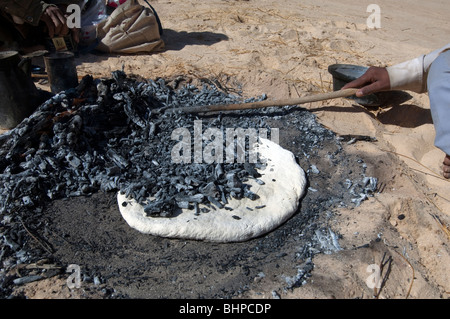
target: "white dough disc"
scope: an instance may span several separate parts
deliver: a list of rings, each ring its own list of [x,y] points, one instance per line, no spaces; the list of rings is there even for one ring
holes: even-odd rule
[[[259,236],[271,231],[279,226],[292,216],[297,210],[306,187],[306,179],[305,174],[301,167],[296,163],[294,155],[277,144],[266,139],[261,139],[260,143],[252,150],[259,152],[259,157],[267,163],[266,169],[257,171],[262,175],[259,179],[264,181],[265,185],[258,184],[254,179],[249,178],[245,183],[251,185],[250,190],[260,197],[254,201],[247,198],[237,199],[228,199],[227,207],[232,208],[232,210],[221,209],[211,210],[207,213],[194,214],[194,210],[183,209],[181,213],[171,217],[147,217],[143,206],[139,204],[133,199],[127,198],[119,192],[117,196],[119,209],[123,217],[131,227],[143,233],[170,238],[202,240],[214,242],[238,242],[248,240]],[[205,207],[200,203],[200,208]]]

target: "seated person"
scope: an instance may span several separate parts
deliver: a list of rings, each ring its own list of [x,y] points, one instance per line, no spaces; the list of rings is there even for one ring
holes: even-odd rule
[[[79,38],[78,31],[75,29],[69,30],[66,21],[67,14],[65,10],[68,4],[79,4],[81,0],[46,0],[47,2],[39,0],[0,0],[0,50],[16,50],[22,53],[26,53],[44,45],[46,38],[52,38],[56,36],[66,36],[71,31],[73,41],[78,44]]]
[[[443,161],[443,176],[448,179],[450,178],[450,44],[447,45],[426,55],[422,55],[418,58],[385,68],[377,67],[372,67],[368,69],[366,73],[356,80],[345,85],[342,89],[353,88],[360,88],[356,94],[359,97],[381,91],[394,90],[410,90],[419,93],[423,93],[428,92],[432,117],[436,132],[435,145],[446,154]]]

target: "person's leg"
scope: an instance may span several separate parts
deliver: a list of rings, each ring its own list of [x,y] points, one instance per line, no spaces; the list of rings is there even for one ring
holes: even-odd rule
[[[6,51],[8,50],[17,51],[21,54],[25,54],[39,50],[45,49],[45,40],[44,38],[45,34],[42,23],[37,27],[26,24],[15,24],[12,19],[2,12],[0,12],[0,51]]]
[[[435,145],[446,153],[443,164],[443,174],[445,178],[450,178],[450,51],[447,51],[440,54],[440,55],[432,64],[428,76],[427,81],[431,112],[436,132]]]
[[[445,159],[444,157],[443,168],[443,174],[445,178],[449,179],[450,177],[450,155],[446,155]]]

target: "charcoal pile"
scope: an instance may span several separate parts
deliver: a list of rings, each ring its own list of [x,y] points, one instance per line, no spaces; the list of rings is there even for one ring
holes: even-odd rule
[[[220,208],[226,204],[231,195],[236,198],[256,196],[243,183],[247,177],[257,178],[253,163],[234,163],[210,165],[203,163],[174,165],[171,158],[171,151],[175,143],[171,138],[171,132],[177,127],[186,127],[192,131],[194,116],[184,114],[156,112],[168,107],[188,107],[194,105],[236,102],[239,97],[220,92],[217,88],[204,86],[201,90],[190,85],[176,92],[162,80],[144,83],[128,79],[122,71],[113,72],[113,79],[96,81],[87,76],[78,88],[61,93],[46,102],[31,116],[5,137],[0,152],[3,189],[0,195],[1,214],[24,208],[39,208],[45,200],[92,194],[94,192],[119,190],[143,204],[150,216],[169,217],[176,207],[186,208],[195,203],[210,203]],[[219,117],[211,121],[208,125],[223,126]],[[233,123],[235,124],[268,126],[261,123]],[[155,199],[148,202],[150,195]]]
[[[238,95],[227,93],[207,83],[201,89],[189,84],[176,91],[162,79],[145,81],[139,81],[129,78],[123,72],[115,71],[110,79],[95,80],[89,76],[85,77],[77,88],[61,92],[45,102],[28,118],[15,128],[0,138],[0,180],[2,184],[0,195],[0,215],[2,219],[1,237],[4,245],[8,246],[14,251],[19,250],[25,241],[24,230],[19,226],[25,221],[38,227],[39,217],[46,203],[51,200],[92,194],[99,191],[107,192],[119,190],[144,205],[149,216],[169,218],[177,207],[196,209],[201,202],[213,209],[225,207],[228,199],[245,197],[254,198],[258,196],[246,188],[245,179],[258,177],[255,169],[258,163],[226,163],[208,164],[204,163],[172,164],[171,151],[176,141],[171,139],[171,133],[175,128],[184,127],[192,131],[195,115],[164,112],[165,108],[182,107],[220,103],[231,103],[242,102]],[[268,127],[262,119],[234,121],[224,124],[220,117],[215,116],[202,122],[203,127]]]
[[[258,198],[244,183],[249,178],[258,179],[256,168],[264,168],[262,163],[249,163],[248,158],[248,145],[243,147],[247,153],[244,163],[236,161],[211,164],[201,163],[174,164],[170,154],[177,141],[172,139],[171,132],[180,127],[187,128],[193,137],[193,124],[198,117],[187,113],[173,112],[163,112],[167,109],[204,105],[250,102],[264,99],[265,95],[243,101],[239,95],[227,93],[208,81],[200,88],[190,84],[176,90],[163,79],[139,81],[128,77],[124,72],[114,71],[110,79],[95,80],[89,76],[85,76],[77,88],[61,92],[45,102],[33,114],[14,129],[0,137],[0,180],[3,186],[0,195],[0,213],[7,222],[18,212],[39,214],[44,204],[50,200],[91,194],[98,191],[120,191],[145,206],[145,210],[150,217],[170,217],[176,208],[196,209],[199,203],[205,204],[212,209],[225,207],[230,198]],[[214,127],[221,129],[232,127],[265,129],[270,132],[270,127],[265,121],[265,116],[245,116],[253,111],[237,111],[238,117],[202,116],[203,128]],[[308,145],[305,149],[316,147],[325,139],[335,138],[333,133],[316,124],[314,115],[303,111],[295,120]],[[270,113],[270,109],[259,112]],[[354,200],[359,203],[363,198]]]

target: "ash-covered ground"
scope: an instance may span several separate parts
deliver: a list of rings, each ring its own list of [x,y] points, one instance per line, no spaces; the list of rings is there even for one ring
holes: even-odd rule
[[[293,152],[308,178],[308,190],[297,213],[284,224],[270,233],[247,242],[222,244],[187,240],[162,238],[142,234],[129,227],[120,215],[115,195],[120,186],[118,173],[127,169],[128,164],[118,169],[108,165],[121,163],[113,156],[97,179],[90,184],[89,176],[65,177],[64,173],[73,173],[73,168],[82,165],[84,159],[79,163],[66,154],[61,155],[63,165],[54,165],[54,170],[63,168],[57,178],[68,181],[65,186],[50,181],[35,184],[41,191],[28,194],[19,194],[19,186],[13,189],[19,195],[3,210],[0,231],[2,236],[0,284],[2,297],[9,297],[22,278],[33,280],[56,276],[67,277],[66,269],[71,263],[81,267],[81,288],[106,298],[233,298],[248,290],[257,288],[258,278],[269,277],[280,284],[272,290],[274,299],[285,289],[291,289],[306,283],[314,266],[313,255],[339,250],[338,234],[328,227],[328,222],[339,207],[353,207],[376,191],[376,179],[365,175],[366,165],[360,158],[345,153],[343,146],[352,137],[339,137],[319,124],[313,114],[299,107],[285,107],[188,117],[184,113],[184,120],[192,122],[194,118],[200,118],[205,126],[242,127],[242,126],[279,128],[279,145]],[[16,156],[22,165],[11,171],[11,157],[2,162],[3,178],[13,181],[11,176],[29,170],[37,153],[23,148]],[[237,97],[230,100],[230,93],[216,87],[210,88],[210,95],[190,85],[189,99],[194,103],[199,103],[198,96],[203,95],[203,104],[218,96],[230,102],[237,101]],[[168,100],[180,104],[174,97],[188,95],[185,87],[177,82],[183,93],[169,95],[165,82],[159,86],[167,94],[158,97],[155,91],[151,91],[154,104],[165,107],[174,106]],[[139,121],[148,119],[145,112],[136,113],[127,103],[119,105],[124,111],[130,125],[147,129],[151,127]],[[31,264],[39,261],[43,264],[57,264],[60,268],[51,270],[21,267],[20,276],[16,270],[21,265]],[[55,119],[52,123],[55,134],[48,143],[58,148],[58,129],[54,130]],[[77,115],[73,112],[68,115],[59,109],[58,115],[69,116],[68,126]],[[85,134],[94,141],[96,136],[91,125]],[[98,102],[101,95],[105,101],[105,94],[97,91],[91,97]],[[81,97],[75,96],[69,102],[73,109],[74,102],[82,104]],[[111,134],[129,134],[122,126]],[[9,146],[8,151],[19,149],[18,142]],[[140,148],[134,144],[126,149],[136,151]],[[70,144],[69,131],[65,136],[66,144]],[[179,92],[173,84],[169,92]],[[13,134],[2,141],[4,147]],[[68,193],[69,186],[81,182]],[[83,126],[74,125],[78,133]],[[107,122],[97,124],[104,129]],[[145,88],[138,83],[134,88]],[[117,78],[107,83],[113,85]],[[114,121],[121,120],[118,114]]]

